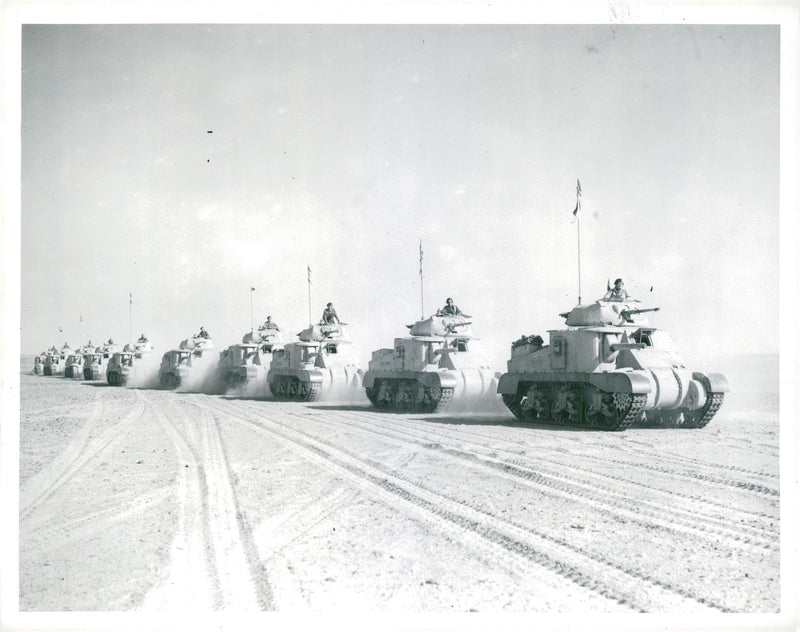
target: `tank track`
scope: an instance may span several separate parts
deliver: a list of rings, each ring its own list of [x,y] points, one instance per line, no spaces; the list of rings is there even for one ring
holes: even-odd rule
[[[312,402],[317,400],[322,390],[322,384],[317,382],[302,385],[298,378],[290,376],[278,376],[269,386],[270,390],[275,398],[280,400],[295,401]],[[281,389],[281,383],[285,384],[285,388]],[[305,389],[300,387],[305,385]]]
[[[706,426],[716,414],[722,404],[724,397],[724,393],[711,393],[704,407],[697,411],[690,412],[684,411],[683,413],[684,421],[683,426],[687,428],[701,428]]]
[[[389,381],[395,383],[392,392],[393,400],[382,401],[377,398],[382,379],[377,381],[374,388],[366,388],[366,395],[372,405],[380,409],[405,412],[410,411],[429,414],[439,413],[445,410],[452,399],[454,392],[454,388],[445,388],[425,387],[423,400],[415,405],[409,405],[404,402],[397,404],[396,397],[402,386],[411,387],[416,387],[418,383],[414,380],[402,380],[390,379]]]
[[[302,401],[312,402],[317,400],[321,392],[322,388],[322,383],[312,383],[306,393],[306,397]]]
[[[595,415],[591,418],[587,417],[584,404],[584,396],[583,391],[586,385],[582,383],[540,382],[536,383],[548,394],[546,401],[546,410],[540,413],[532,408],[522,409],[523,392],[527,391],[531,382],[525,382],[520,385],[517,394],[511,395],[503,394],[502,398],[504,403],[519,421],[545,424],[587,428],[595,428],[608,431],[622,431],[626,429],[640,418],[646,404],[647,398],[646,394],[632,394],[618,415],[611,419],[603,418],[599,415]],[[555,399],[552,395],[560,390],[571,391],[578,394],[579,407],[576,415],[570,415],[561,413],[553,415],[551,411]],[[615,395],[610,393],[606,395]]]
[[[452,399],[454,391],[454,388],[444,388],[438,389],[439,393],[438,399],[435,399],[434,389],[430,387],[426,387],[425,392],[427,397],[429,397],[435,402],[431,410],[429,406],[421,412],[439,413],[445,410]]]

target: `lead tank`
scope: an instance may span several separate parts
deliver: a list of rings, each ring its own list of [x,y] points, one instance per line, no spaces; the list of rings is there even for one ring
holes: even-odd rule
[[[340,393],[357,392],[360,388],[362,374],[352,342],[348,337],[344,324],[320,324],[313,325],[297,334],[298,341],[285,344],[283,349],[273,350],[271,363],[267,376],[269,389],[275,398],[299,401],[314,401],[322,394],[334,388],[343,389]]]
[[[394,410],[411,410],[428,413],[443,412],[454,397],[460,399],[478,400],[489,397],[496,398],[496,376],[489,364],[482,342],[473,336],[470,322],[465,315],[435,315],[408,325],[410,337],[394,338],[394,349],[380,349],[373,352],[364,380],[367,397],[375,407]]]
[[[549,330],[549,345],[538,336],[524,336],[513,343],[507,371],[500,379],[497,389],[506,405],[518,419],[533,422],[591,427],[607,430],[624,430],[636,421],[659,425],[680,425],[690,428],[705,427],[718,411],[729,388],[726,378],[720,374],[695,372],[688,368],[678,353],[668,332],[650,326],[646,314],[659,308],[641,309],[637,300],[628,299],[624,301],[599,300],[592,304],[578,305],[560,316],[565,317],[567,329]]]

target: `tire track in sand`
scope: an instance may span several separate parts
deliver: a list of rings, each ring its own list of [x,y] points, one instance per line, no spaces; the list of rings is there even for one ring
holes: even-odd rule
[[[593,557],[568,543],[511,523],[432,490],[427,489],[343,449],[299,430],[290,428],[269,417],[248,411],[246,406],[218,408],[211,400],[204,400],[204,404],[225,414],[229,418],[256,428],[324,468],[387,500],[391,506],[396,506],[398,500],[426,518],[457,532],[460,541],[468,541],[489,559],[512,558],[512,568],[520,569],[526,580],[553,587],[560,583],[562,592],[568,593],[576,588],[583,591],[583,599],[599,596],[622,607],[641,612],[665,610],[688,611],[727,611],[727,607],[687,593],[679,587],[665,584],[657,579],[632,572],[606,560]],[[573,585],[568,589],[564,583]]]
[[[32,513],[41,506],[79,471],[104,450],[138,419],[144,414],[145,406],[144,401],[139,391],[131,391],[135,398],[134,405],[121,420],[104,429],[96,436],[91,437],[105,412],[105,406],[98,393],[91,413],[75,439],[52,461],[30,479],[21,487],[19,500],[20,514],[20,522],[28,520],[33,521]],[[49,520],[52,516],[44,515],[39,520]],[[26,528],[34,528],[36,523],[32,522]]]
[[[242,518],[232,481],[232,477],[217,421],[209,411],[201,409],[197,418],[186,413],[187,397],[176,399],[171,395],[156,403],[151,400],[156,417],[171,440],[178,458],[177,477],[178,514],[176,530],[170,554],[170,564],[145,599],[143,610],[202,610],[205,603],[213,610],[257,611],[273,609],[271,589],[261,573],[249,530]]]
[[[345,413],[341,416],[337,415],[335,422],[403,445],[411,443],[421,448],[435,452],[472,466],[490,470],[505,476],[535,485],[540,491],[590,505],[594,508],[627,519],[635,520],[646,527],[657,526],[674,531],[682,537],[688,534],[714,541],[721,536],[735,546],[748,549],[778,550],[780,545],[778,533],[768,516],[743,512],[747,516],[757,518],[764,526],[756,527],[735,523],[730,517],[731,508],[726,506],[725,515],[712,515],[701,511],[699,507],[679,508],[671,505],[669,513],[664,511],[664,503],[644,499],[659,495],[676,497],[702,506],[711,504],[703,497],[662,490],[617,476],[587,471],[568,463],[543,457],[536,456],[537,468],[519,459],[519,453],[507,452],[517,458],[497,458],[497,449],[471,445],[464,449],[431,442],[431,434],[425,429],[417,429],[412,426],[394,427],[377,425]],[[629,494],[619,486],[620,482],[636,487],[642,487],[645,493]],[[450,442],[465,443],[460,439],[442,432],[433,434]],[[542,463],[550,464],[556,471],[547,472],[537,466]]]

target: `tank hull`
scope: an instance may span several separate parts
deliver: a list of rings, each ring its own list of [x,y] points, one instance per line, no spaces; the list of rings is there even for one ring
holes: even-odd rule
[[[369,370],[365,373],[363,382],[368,400],[377,408],[398,411],[411,411],[425,413],[439,413],[445,410],[453,399],[471,399],[478,400],[495,396],[495,374],[489,369],[474,369],[452,370],[445,369],[434,371],[409,371]]]
[[[64,377],[72,379],[83,379],[83,367],[80,365],[70,365],[64,368]]]
[[[83,371],[84,379],[89,380],[97,380],[102,378],[103,372],[101,368],[94,365],[90,367],[85,367]]]
[[[270,369],[267,376],[268,387],[274,397],[281,400],[310,402],[335,389],[341,389],[357,391],[361,384],[361,372],[354,366],[328,368],[292,369],[288,368]]]
[[[259,366],[250,364],[252,365],[230,366],[225,366],[220,371],[220,375],[226,388],[232,388],[241,387],[258,381],[259,373]]]
[[[107,381],[110,386],[123,386],[127,384],[130,376],[130,369],[126,367],[114,370],[107,371]]]
[[[172,390],[178,388],[181,384],[189,375],[189,369],[186,367],[179,367],[159,371],[159,382],[162,388],[168,389]]]

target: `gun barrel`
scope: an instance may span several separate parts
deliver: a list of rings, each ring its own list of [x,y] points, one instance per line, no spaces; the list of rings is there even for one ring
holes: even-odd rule
[[[655,308],[647,308],[627,309],[622,311],[623,314],[638,314],[642,313],[659,311],[661,309],[657,307]]]

